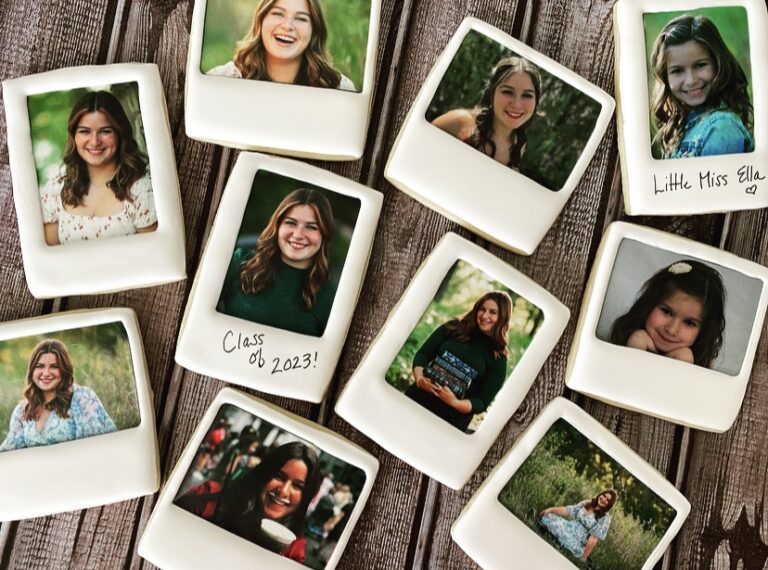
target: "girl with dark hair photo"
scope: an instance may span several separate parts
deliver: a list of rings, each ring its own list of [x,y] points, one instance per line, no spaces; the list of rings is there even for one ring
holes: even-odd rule
[[[720,351],[725,325],[725,291],[720,273],[713,268],[698,261],[683,259],[661,269],[645,283],[638,297],[628,312],[616,319],[611,328],[610,342],[639,349],[709,368]]]
[[[541,78],[538,68],[531,62],[521,57],[514,56],[505,58],[498,62],[493,69],[477,106],[471,109],[453,109],[434,119],[432,124],[501,163],[515,170],[519,171],[527,140],[526,130],[537,111],[541,96]]]
[[[323,13],[320,0],[259,0],[255,8],[251,26],[247,34],[237,45],[233,60],[209,70],[207,75],[270,81],[280,83],[355,91],[353,82],[333,67],[327,49],[328,28]]]
[[[108,433],[117,431],[115,425],[96,394],[91,388],[75,384],[74,364],[65,343],[55,339],[47,339],[42,341],[33,349],[27,370],[23,399],[16,407],[11,416],[8,435],[0,446],[0,451],[5,451],[54,444]]]
[[[235,481],[225,478],[222,483],[211,479],[174,499],[176,505],[213,523],[243,538],[270,549],[278,549],[279,553],[301,563],[305,561],[307,540],[300,536],[309,503],[317,492],[322,478],[318,463],[318,454],[304,443],[294,442],[282,445],[267,453],[259,465]]]
[[[657,131],[652,143],[660,152],[658,157],[668,159],[753,152],[754,148],[753,127],[753,110],[748,91],[748,80],[744,69],[725,43],[716,25],[706,16],[682,15],[669,22],[662,30],[654,42],[651,58],[651,64],[656,80],[652,98],[652,115]]]
[[[253,250],[238,248],[234,251],[217,307],[218,312],[253,322],[311,336],[322,336],[328,321],[336,290],[335,285],[330,280],[329,245],[334,233],[334,218],[331,206],[325,195],[317,189],[302,188],[293,191],[282,200],[272,214],[266,227],[261,233]]]
[[[118,237],[156,230],[158,225],[147,160],[136,142],[132,125],[118,99],[108,91],[87,92],[75,104],[70,114],[67,126],[68,136],[63,158],[63,175],[54,177],[40,189],[46,244],[57,245],[72,241]]]
[[[611,516],[609,512],[617,500],[617,492],[608,488],[592,499],[588,499],[574,505],[548,508],[539,513],[538,522],[548,530],[558,541],[560,545],[574,556],[583,561],[587,560],[599,542],[606,539],[611,522]]]
[[[511,298],[506,292],[493,291],[481,296],[464,316],[441,325],[432,333],[413,358],[412,371],[414,382],[405,392],[407,396],[462,431],[466,431],[474,415],[486,411],[505,381],[508,355],[507,338],[512,310]]]

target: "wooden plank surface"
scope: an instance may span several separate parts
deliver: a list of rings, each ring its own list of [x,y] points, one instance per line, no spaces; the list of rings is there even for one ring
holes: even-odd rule
[[[469,483],[460,492],[444,488],[388,453],[333,414],[333,403],[419,266],[445,232],[454,231],[482,245],[551,291],[577,315],[597,245],[606,225],[617,218],[655,227],[721,247],[763,264],[768,264],[768,215],[765,211],[679,218],[625,218],[622,207],[615,128],[612,124],[576,191],[534,255],[523,258],[491,245],[391,187],[383,178],[384,164],[401,124],[429,70],[462,19],[469,15],[489,21],[613,94],[612,1],[506,0],[384,0],[372,119],[364,158],[356,162],[317,164],[384,192],[384,205],[364,289],[326,401],[320,405],[267,396],[266,400],[325,424],[376,455],[382,464],[373,494],[342,559],[341,568],[472,568],[476,565],[450,540],[450,525],[493,466],[551,397],[564,394],[587,410],[681,488],[693,504],[692,516],[664,559],[665,568],[768,568],[768,526],[765,497],[768,485],[768,339],[762,339],[742,412],[733,428],[723,435],[708,434],[605,405],[564,389],[565,362],[576,324],[573,318],[528,395]],[[0,2],[0,80],[72,65],[129,61],[155,62],[159,67],[166,95],[182,192],[189,277],[194,275],[218,202],[238,152],[186,139],[183,120],[184,82],[192,0],[74,0],[70,2],[9,0]],[[5,108],[0,109],[0,321],[83,307],[129,306],[136,309],[145,343],[158,420],[163,478],[168,475],[202,414],[224,383],[186,371],[173,363],[176,338],[192,281],[107,295],[38,301],[27,290],[21,261],[5,137]],[[135,553],[138,540],[157,496],[81,511],[0,525],[0,568],[152,568]]]

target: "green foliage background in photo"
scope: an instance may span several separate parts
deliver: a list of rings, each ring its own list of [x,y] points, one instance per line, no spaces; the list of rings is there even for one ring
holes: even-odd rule
[[[540,114],[531,118],[527,130],[528,140],[521,164],[520,172],[550,190],[557,191],[562,188],[582,153],[595,127],[601,108],[599,103],[576,88],[540,68],[541,80],[541,96],[537,110]],[[444,76],[426,113],[426,119],[431,122],[436,118],[453,109],[474,109],[479,103],[483,92],[497,62],[504,58],[518,54],[476,31],[471,31],[465,38]]]
[[[362,91],[370,15],[370,0],[320,0],[328,30],[328,39],[327,46],[334,68],[351,79],[358,91]],[[259,0],[207,0],[204,35],[201,57],[201,71],[205,73],[214,67],[221,65],[233,60],[236,44],[243,39],[250,29],[254,13]]]
[[[549,543],[577,567],[598,570],[641,568],[667,531],[676,514],[675,510],[632,474],[565,420],[558,419],[498,495],[498,500],[520,520]],[[611,522],[606,539],[597,544],[586,564],[573,557],[546,528],[534,521],[533,515],[547,508],[569,506],[594,497],[607,488],[617,490],[618,498],[610,512]]]
[[[325,189],[302,181],[264,170],[256,172],[249,198],[236,242],[236,248],[254,249],[262,230],[267,226],[270,218],[282,199],[296,189],[305,188],[317,189],[326,196],[332,207],[334,218],[334,233],[330,245],[330,281],[337,285],[341,275],[361,205],[360,200]]]
[[[62,174],[61,167],[68,137],[67,125],[73,106],[86,92],[103,90],[112,93],[120,102],[133,127],[134,137],[141,151],[146,155],[147,151],[139,102],[139,89],[137,81],[116,84],[49,92],[28,96],[27,100],[35,164],[39,186],[43,187],[50,179]]]
[[[750,40],[748,30],[748,21],[746,8],[740,6],[732,7],[717,7],[680,11],[648,13],[643,14],[643,22],[645,33],[645,41],[648,83],[649,107],[651,111],[651,140],[655,135],[658,129],[653,118],[652,102],[654,89],[656,81],[652,66],[651,56],[655,40],[665,25],[676,17],[686,14],[694,16],[706,16],[714,23],[728,48],[741,65],[748,79],[748,92],[750,100],[753,104]],[[654,144],[652,151],[654,158],[662,158],[663,154],[659,146]]]
[[[400,392],[405,392],[414,381],[412,371],[413,358],[426,340],[439,326],[451,320],[460,318],[473,307],[476,301],[485,294],[492,291],[503,291],[509,294],[513,302],[513,308],[508,336],[509,355],[506,375],[507,379],[527,349],[544,318],[542,310],[502,284],[467,262],[459,259],[443,280],[433,300],[427,308],[389,368],[385,376],[386,381]],[[487,411],[476,415],[469,427],[470,432],[477,430]]]
[[[59,331],[8,340],[0,341],[0,443],[7,436],[11,414],[18,403],[22,401],[30,355],[36,344],[45,339],[54,338],[65,343],[71,355],[74,367],[75,383],[93,389],[96,393],[119,430],[139,426],[140,420],[130,348],[127,333],[122,323],[116,322],[94,326]]]

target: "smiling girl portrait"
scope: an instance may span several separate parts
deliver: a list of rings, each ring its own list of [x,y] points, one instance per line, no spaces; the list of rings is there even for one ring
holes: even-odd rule
[[[705,9],[679,15],[668,21],[655,37],[649,59],[653,79],[651,99],[653,129],[655,133],[652,141],[654,157],[668,159],[753,152],[755,146],[753,131],[754,116],[750,90],[749,43],[746,14],[743,7]],[[645,15],[647,41],[660,16]],[[663,17],[669,18],[670,13],[662,13]]]
[[[208,0],[201,67],[204,73],[215,76],[248,79],[360,92],[367,39],[370,3],[364,0]]]
[[[225,278],[217,307],[218,312],[257,323],[311,336],[322,336],[328,322],[341,273],[360,205],[360,201],[275,174],[261,171],[254,178],[253,187],[235,248]]]

